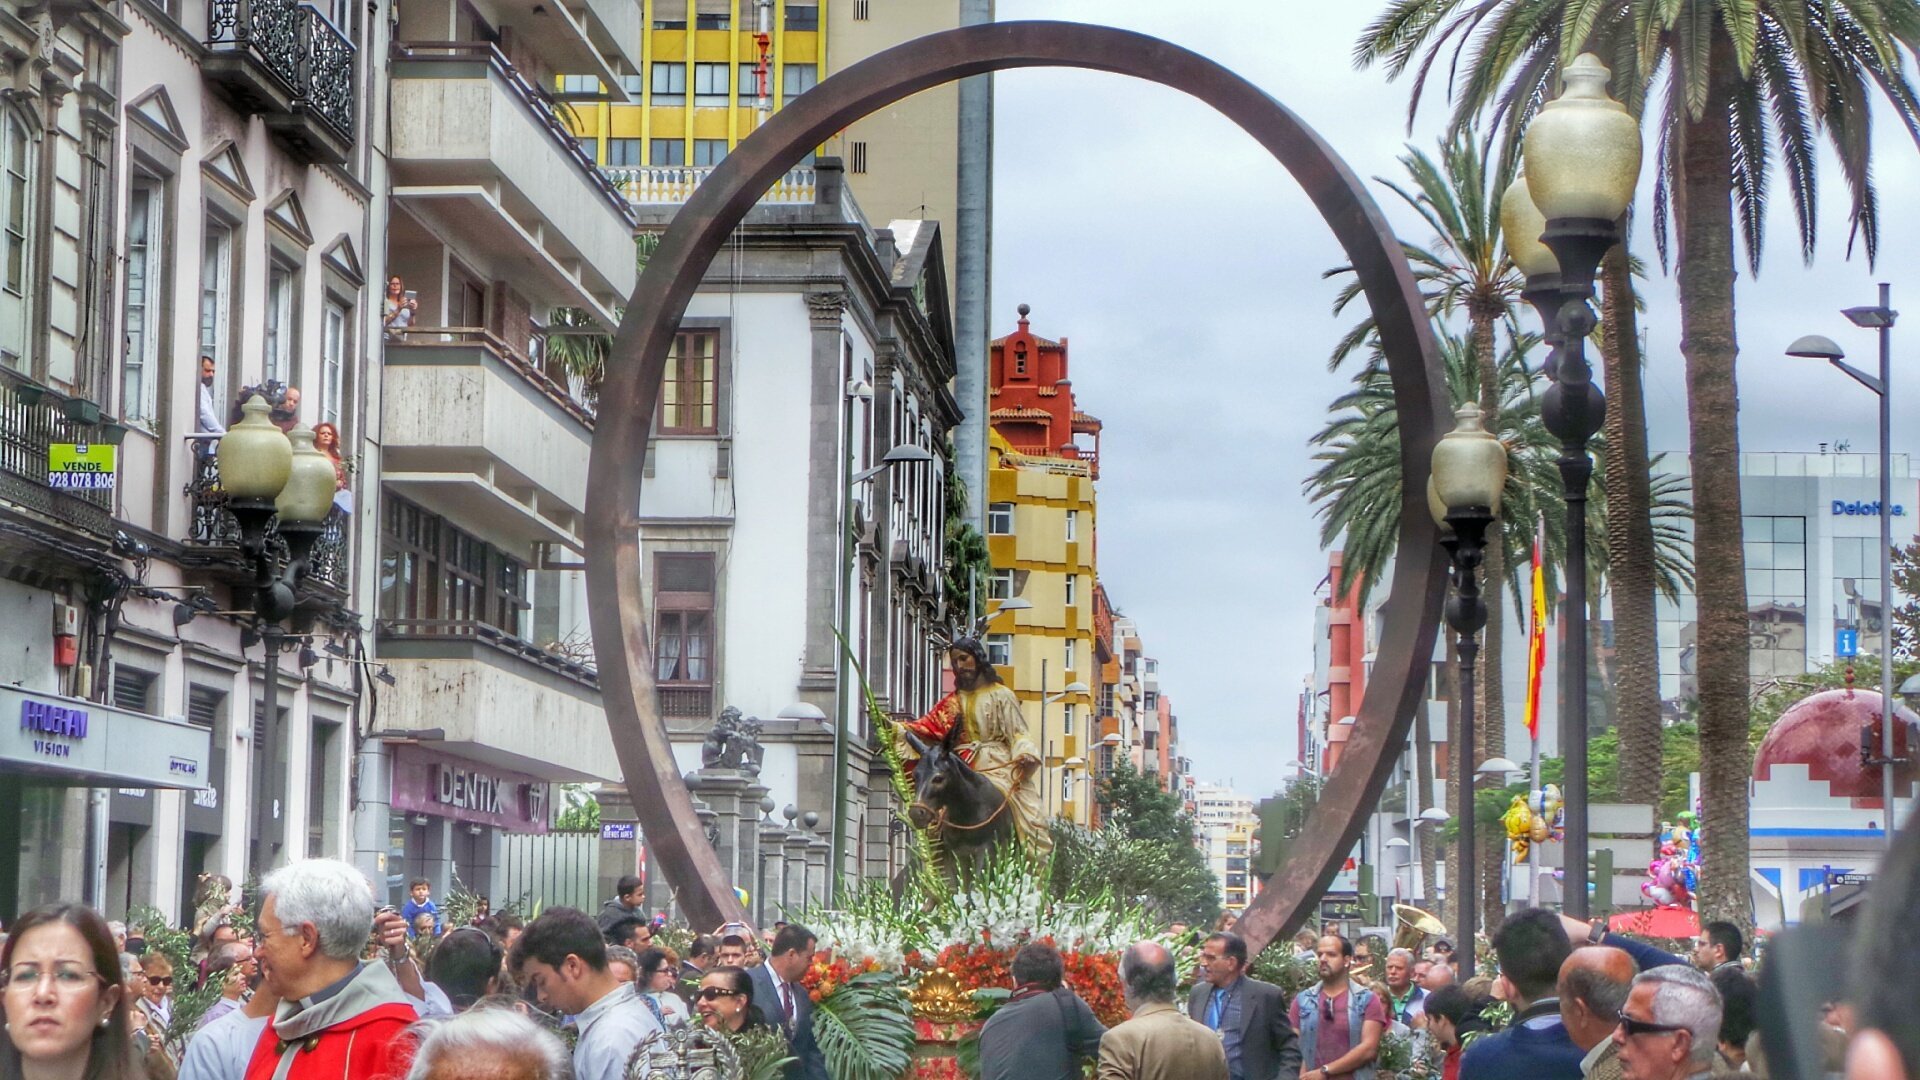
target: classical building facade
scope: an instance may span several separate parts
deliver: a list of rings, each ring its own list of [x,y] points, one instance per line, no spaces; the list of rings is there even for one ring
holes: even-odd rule
[[[866,689],[881,713],[920,716],[941,694],[940,656],[933,633],[943,624],[942,577],[947,436],[959,416],[950,392],[953,349],[940,228],[934,221],[900,220],[883,229],[869,226],[844,186],[838,161],[822,159],[810,202],[766,201],[752,211],[690,305],[674,348],[639,503],[643,570],[650,603],[659,702],[685,771],[698,768],[701,738],[728,705],[762,721],[760,781],[773,801],[832,822],[835,809],[835,726],[846,734],[846,872],[877,877],[900,868],[904,841],[890,825],[891,795],[884,759],[874,752]],[[642,227],[664,227],[670,211],[642,209]]]

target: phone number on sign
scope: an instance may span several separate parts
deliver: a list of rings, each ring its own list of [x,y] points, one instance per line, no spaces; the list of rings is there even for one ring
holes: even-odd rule
[[[110,489],[114,488],[115,476],[111,473],[75,472],[58,472],[49,474],[48,487],[58,489]]]

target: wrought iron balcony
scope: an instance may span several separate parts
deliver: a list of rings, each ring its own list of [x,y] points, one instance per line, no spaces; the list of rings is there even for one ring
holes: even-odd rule
[[[209,0],[207,51],[202,65],[205,73],[237,107],[259,116],[293,153],[311,163],[341,164],[347,160],[352,147],[354,123],[354,44],[315,7],[292,0]]]
[[[102,537],[110,537],[114,531],[112,521],[113,491],[106,489],[58,489],[50,486],[49,446],[60,443],[88,443],[98,438],[95,428],[66,418],[53,403],[32,392],[36,385],[9,371],[0,382],[0,446],[0,499]]]
[[[377,624],[378,639],[384,644],[410,643],[414,649],[382,649],[384,656],[414,659],[453,658],[469,655],[469,646],[482,646],[485,655],[509,655],[593,689],[598,689],[598,676],[594,667],[528,641],[479,620],[411,619],[382,619]]]
[[[185,489],[190,503],[189,532],[184,542],[203,556],[195,561],[205,568],[216,570],[236,584],[251,583],[253,571],[239,555],[240,525],[228,506],[228,496],[220,487],[217,460],[213,454],[195,449],[191,479]],[[345,597],[350,585],[348,560],[350,515],[336,506],[323,524],[322,533],[311,552],[305,584],[309,590],[333,594],[333,598]],[[286,545],[278,534],[277,520],[268,526],[268,543],[279,552],[284,565]]]
[[[657,700],[660,714],[666,717],[693,717],[706,718],[712,716],[713,689],[711,685],[661,685],[656,687]]]

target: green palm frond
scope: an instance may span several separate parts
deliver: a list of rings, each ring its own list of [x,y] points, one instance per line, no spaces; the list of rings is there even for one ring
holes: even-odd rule
[[[1360,68],[1380,62],[1391,79],[1414,69],[1409,127],[1436,68],[1443,70],[1456,135],[1483,119],[1499,129],[1498,142],[1510,153],[1536,110],[1554,88],[1559,67],[1581,51],[1593,50],[1612,66],[1614,95],[1638,116],[1656,99],[1655,239],[1664,265],[1669,254],[1666,218],[1674,207],[1676,134],[1686,122],[1700,120],[1708,99],[1717,42],[1725,42],[1736,86],[1729,135],[1735,157],[1734,194],[1748,264],[1757,269],[1764,243],[1766,179],[1778,167],[1788,179],[1803,256],[1811,254],[1816,234],[1815,168],[1823,135],[1848,190],[1850,238],[1862,241],[1870,263],[1878,256],[1879,197],[1871,175],[1870,98],[1882,100],[1920,146],[1920,100],[1909,75],[1920,38],[1920,7],[1911,0],[1851,0],[1845,4],[1804,0],[1392,0],[1356,42],[1353,57]]]
[[[894,975],[886,973],[870,973],[856,977],[816,1006],[812,1014],[813,1034],[821,1050],[829,1075],[839,1080],[896,1080],[911,1067],[917,1037],[910,1009]]]

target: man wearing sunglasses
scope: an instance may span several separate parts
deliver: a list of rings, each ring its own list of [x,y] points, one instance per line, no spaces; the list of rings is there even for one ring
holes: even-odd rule
[[[1634,980],[1613,1036],[1624,1080],[1691,1080],[1711,1076],[1721,1019],[1721,1001],[1708,976],[1692,967],[1669,965],[1643,971]]]

